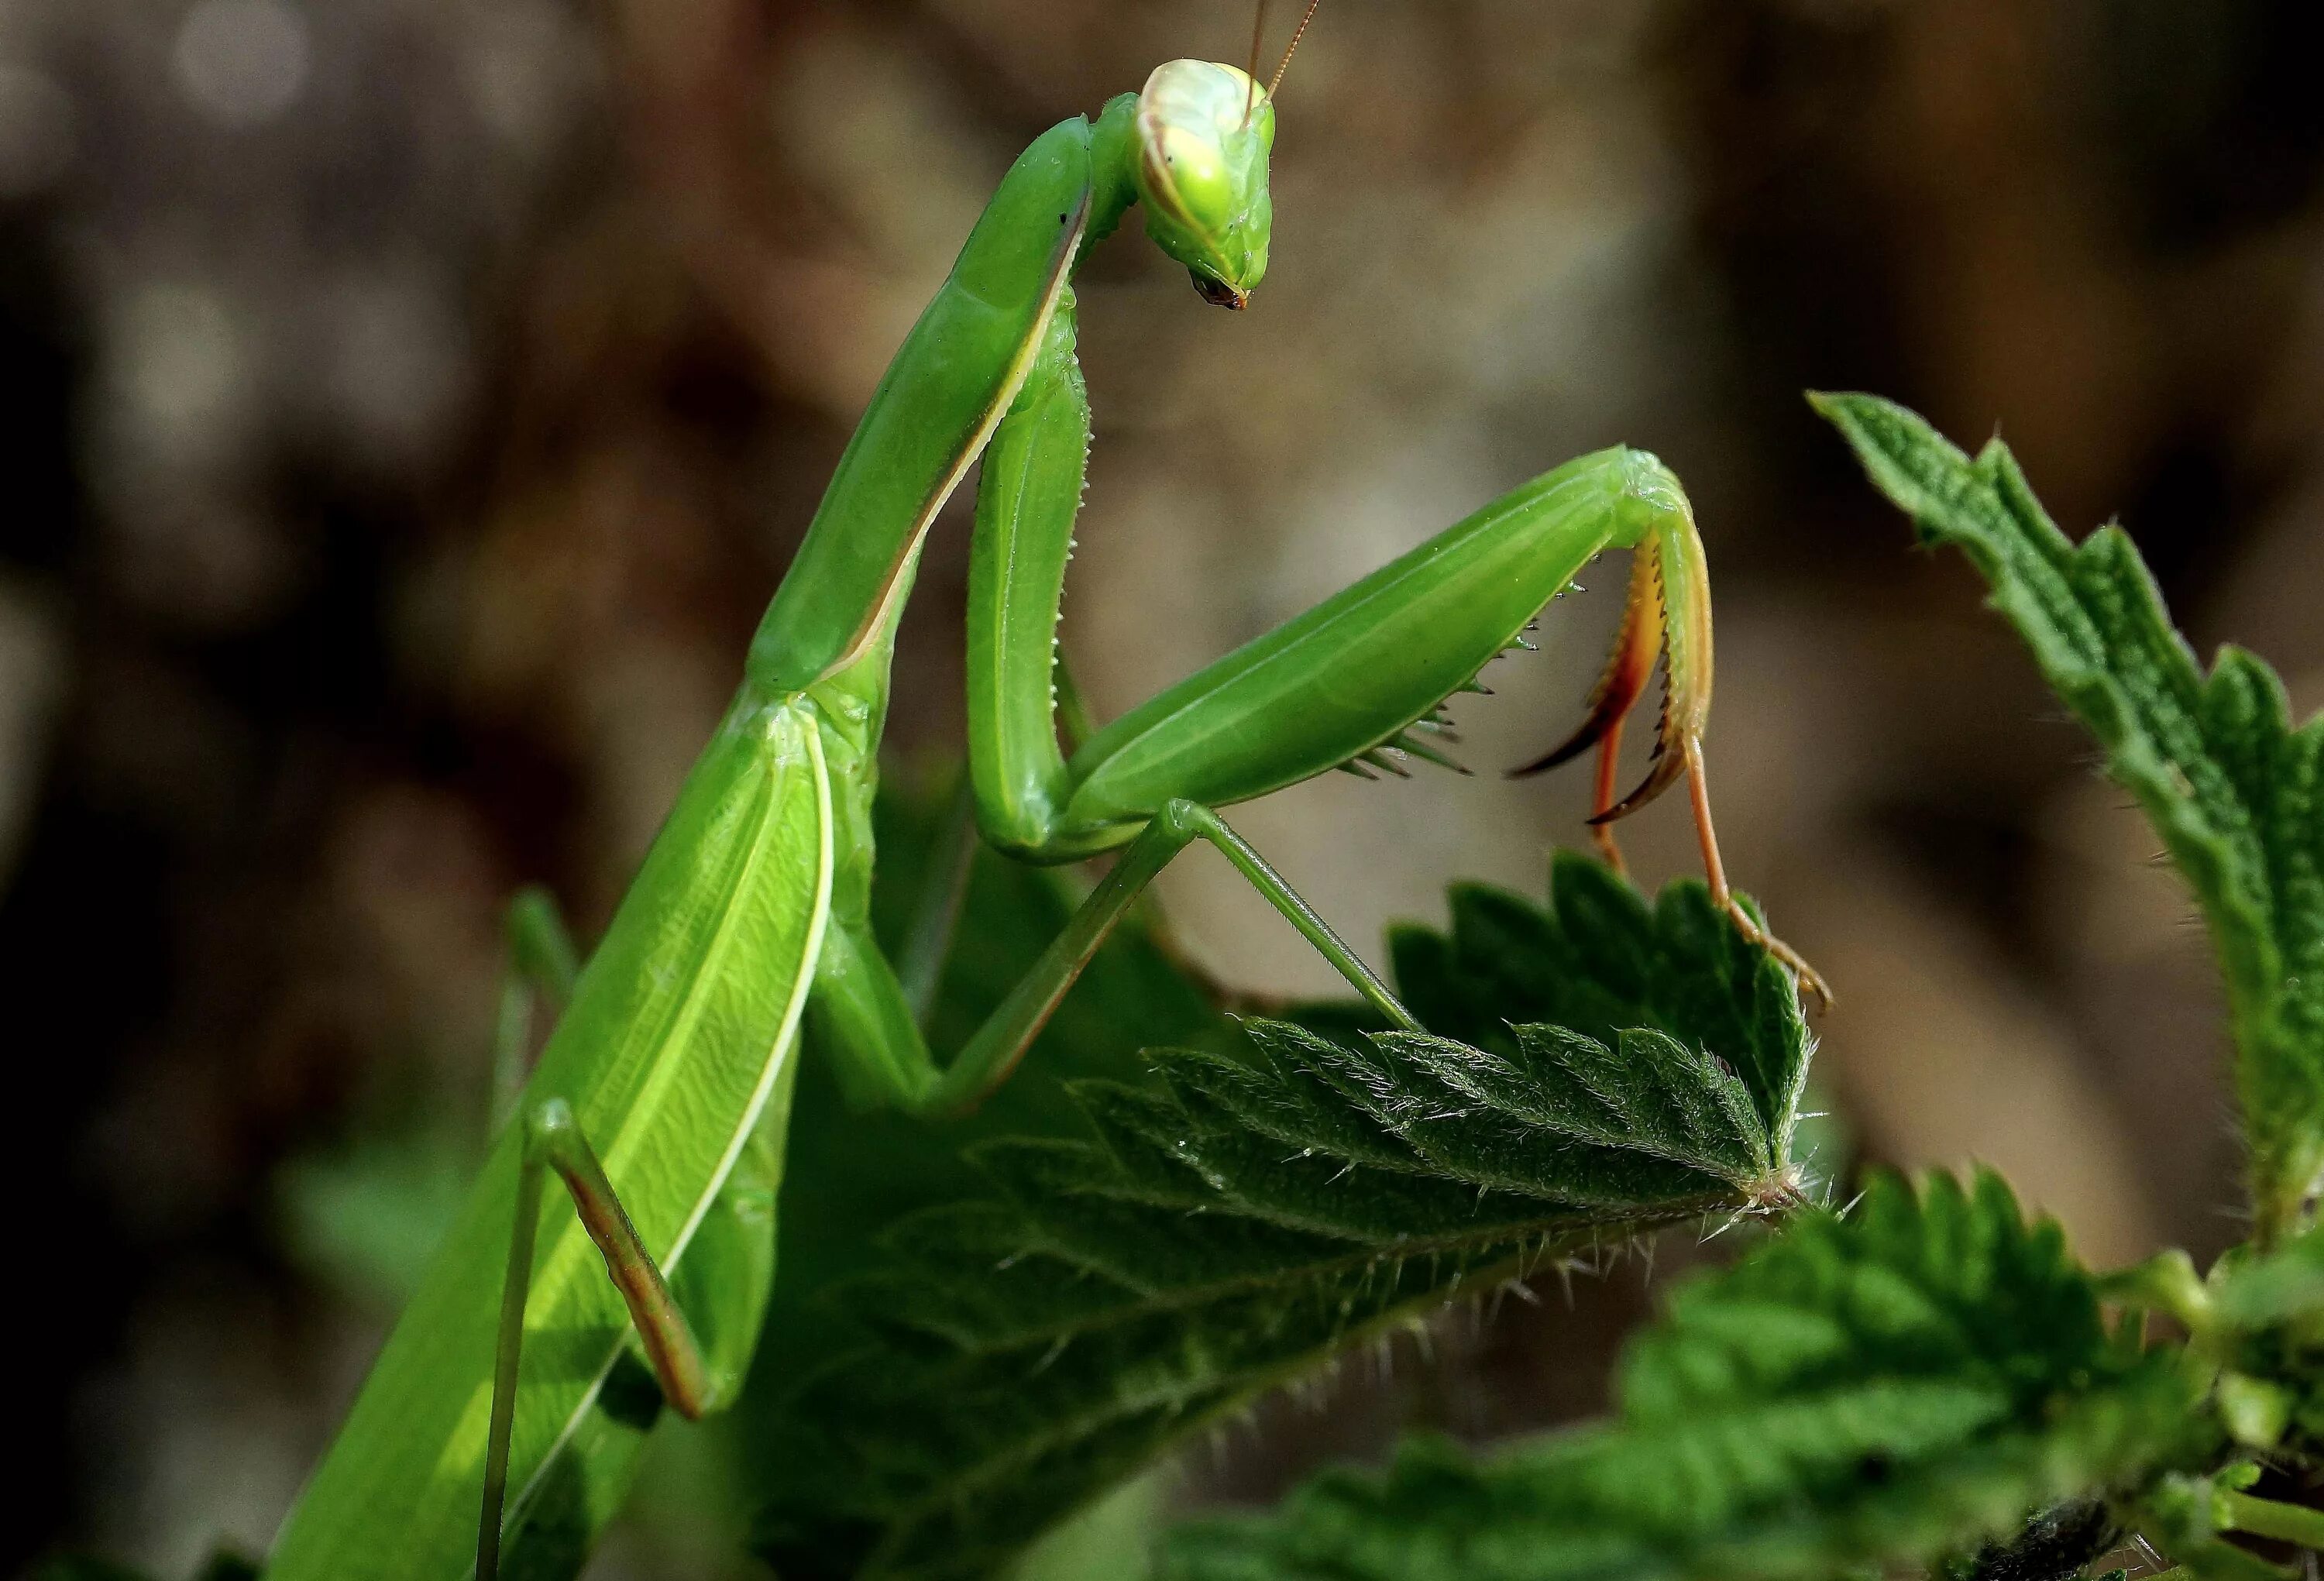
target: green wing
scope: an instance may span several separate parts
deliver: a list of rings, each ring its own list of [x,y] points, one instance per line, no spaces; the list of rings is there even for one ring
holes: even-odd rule
[[[726,1263],[759,1264],[747,1281],[719,1280],[723,1305],[704,1337],[716,1351],[748,1353],[771,1264],[742,1248],[768,1208],[792,1073],[799,1020],[821,945],[832,881],[832,807],[818,730],[802,699],[757,700],[746,688],[695,769],[595,956],[526,1094],[527,1105],[555,1095],[571,1103],[645,1242],[686,1295],[688,1245]],[[344,1429],[284,1528],[266,1573],[278,1581],[463,1577],[473,1568],[499,1292],[509,1245],[520,1137],[512,1126],[499,1139],[465,1209],[388,1343]],[[619,1501],[638,1433],[653,1414],[653,1387],[630,1388],[632,1332],[622,1303],[564,1194],[552,1190],[544,1202],[512,1452],[509,1528],[517,1574],[573,1566]],[[751,1190],[721,1194],[733,1176]]]

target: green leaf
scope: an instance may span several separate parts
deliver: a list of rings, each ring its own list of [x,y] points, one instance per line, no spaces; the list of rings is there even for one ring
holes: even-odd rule
[[[2153,582],[2126,535],[2107,527],[2073,547],[2044,513],[2007,449],[1993,441],[1972,462],[1906,409],[1867,395],[1819,395],[1810,398],[1849,440],[1876,485],[1914,518],[1924,541],[1959,546],[1993,585],[1992,602],[2019,628],[2049,680],[2107,749],[2109,773],[2136,796],[2202,904],[2224,970],[2236,1043],[2256,1223],[2264,1242],[2301,1222],[2324,1170],[2324,723],[2292,729],[2282,685],[2264,662],[2241,648],[2223,648],[2208,677],[2170,621]]]
[[[1448,891],[1449,932],[1408,924],[1391,931],[1390,944],[1397,989],[1429,1030],[1483,1049],[1508,1052],[1516,1024],[1556,1025],[1606,1043],[1630,1029],[1649,1028],[1711,1049],[1745,1080],[1778,1152],[1787,1154],[1811,1047],[1791,977],[1765,951],[1746,941],[1711,901],[1705,885],[1691,881],[1668,885],[1651,907],[1636,888],[1595,860],[1561,850],[1554,857],[1548,905],[1490,886],[1459,883]]]
[[[2290,1240],[2263,1255],[2236,1255],[2215,1278],[2212,1296],[2217,1319],[2230,1329],[2253,1333],[2302,1320],[2312,1321],[2324,1312],[2324,1230],[2314,1230]]]
[[[1440,1036],[1381,1033],[1334,1041],[1286,1023],[1251,1022],[1240,1057],[1186,1048],[1151,1054],[1153,1081],[1073,1083],[1092,1136],[1001,1139],[971,1150],[989,1191],[906,1219],[883,1236],[892,1266],[850,1287],[851,1307],[875,1337],[816,1376],[789,1402],[760,1548],[786,1576],[963,1577],[991,1573],[1058,1518],[1263,1390],[1449,1300],[1663,1224],[1790,1202],[1798,1190],[1785,1149],[1805,1043],[1789,979],[1755,957],[1728,953],[1729,929],[1687,885],[1655,909],[1588,864],[1561,864],[1556,885],[1572,916],[1619,916],[1626,931],[1575,927],[1512,897],[1501,910],[1534,920],[1526,942],[1498,947],[1491,958],[1514,983],[1538,996],[1533,973],[1563,972],[1593,985],[1600,1033],[1493,1020],[1487,1049]],[[1681,987],[1649,987],[1667,970]]]
[[[2262,1255],[2231,1253],[2213,1276],[2206,1338],[2229,1369],[2219,1381],[2224,1415],[2236,1404],[2248,1408],[2242,1420],[2253,1424],[2241,1434],[2258,1449],[2285,1448],[2313,1457],[2324,1444],[2324,1229],[2312,1229]]]
[[[2200,1379],[2180,1351],[2142,1351],[2132,1331],[2105,1323],[2092,1279],[2070,1258],[2053,1222],[2025,1223],[2006,1185],[1986,1173],[1969,1190],[1940,1175],[1919,1190],[1883,1174],[1848,1217],[1804,1216],[1730,1270],[1683,1285],[1661,1322],[1632,1343],[1620,1375],[1618,1413],[1611,1422],[1480,1461],[1442,1443],[1408,1446],[1388,1474],[1334,1473],[1312,1484],[1275,1517],[1204,1522],[1176,1535],[1163,1573],[1176,1581],[1659,1581],[1808,1578],[1926,1563],[2024,1528],[2028,1511],[2201,1460],[2218,1441],[2199,1413]]]

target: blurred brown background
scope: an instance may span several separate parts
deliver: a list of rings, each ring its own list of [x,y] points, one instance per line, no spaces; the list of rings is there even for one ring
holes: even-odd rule
[[[418,1092],[457,1113],[481,1105],[500,903],[520,880],[551,881],[586,926],[603,918],[733,679],[742,646],[877,374],[1017,148],[1178,54],[1242,58],[1246,0],[7,0],[0,11],[0,943],[14,1128],[1,1156],[17,1244],[19,1472],[8,1558],[68,1540],[179,1574],[219,1535],[262,1545],[358,1377],[383,1321],[285,1250],[282,1172]],[[2070,531],[2121,516],[2196,640],[2257,646],[2310,708],[2324,699],[2324,266],[2316,195],[2324,142],[2313,7],[2273,0],[1329,0],[1283,96],[1274,271],[1248,316],[1215,313],[1134,236],[1099,255],[1082,290],[1098,442],[1065,639],[1101,710],[1117,712],[1554,462],[1618,439],[1657,450],[1689,481],[1714,561],[1721,680],[1711,754],[1729,866],[1840,988],[1819,1071],[1868,1157],[2000,1163],[2100,1262],[2228,1238],[2234,1170],[2212,973],[2184,896],[1960,564],[1919,556],[1798,399],[1806,385],[1869,387],[1915,403],[1965,442],[2001,430]],[[1551,842],[1580,841],[1586,773],[1558,779],[1319,783],[1250,808],[1237,821],[1360,944],[1463,875],[1537,890]],[[1470,1431],[1587,1406],[1637,1281],[1414,1359],[1402,1397]],[[1458,712],[1480,768],[1519,761],[1568,727],[1618,605],[1611,565]],[[957,744],[964,515],[939,527],[906,630],[890,742],[908,757]],[[1241,987],[1323,991],[1333,979],[1219,863],[1197,855],[1166,887],[1194,951]],[[1652,880],[1692,870],[1685,815],[1671,804],[1630,825],[1633,865]],[[1250,1465],[1346,1448],[1348,1409],[1275,1422]]]

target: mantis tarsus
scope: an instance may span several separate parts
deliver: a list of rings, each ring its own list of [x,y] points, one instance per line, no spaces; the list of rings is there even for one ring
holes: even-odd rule
[[[1727,896],[1703,795],[1701,744],[1711,680],[1708,593],[1701,543],[1678,481],[1650,455],[1618,447],[1580,458],[1519,487],[1422,547],[1090,735],[1065,756],[1056,721],[1056,630],[1090,434],[1071,281],[1086,252],[1142,203],[1148,234],[1212,302],[1241,308],[1267,269],[1274,90],[1233,67],[1182,60],[1157,69],[1142,90],[1049,130],[1017,160],[875,394],[750,648],[740,689],[586,970],[456,1224],[274,1549],[274,1581],[442,1576],[569,1571],[618,1502],[640,1426],[654,1405],[622,1371],[637,1335],[661,1395],[690,1416],[723,1404],[749,1354],[772,1274],[770,1215],[802,1016],[812,1015],[853,1097],[936,1117],[971,1105],[1007,1075],[1111,926],[1175,854],[1197,840],[1217,847],[1386,1019],[1416,1025],[1391,993],[1214,811],[1341,767],[1430,758],[1443,708],[1603,548],[1637,550],[1625,627],[1582,731],[1537,768],[1599,745],[1600,829],[1689,777],[1712,884],[1740,925],[1821,985]],[[905,988],[870,933],[871,810],[895,630],[930,522],[981,457],[968,611],[968,745],[976,821],[987,841],[1029,863],[1119,855],[1033,972],[948,1064],[931,1057]],[[1653,773],[1628,799],[1614,799],[1614,749],[1659,655],[1670,688]],[[537,977],[570,978],[549,919],[525,922]],[[554,1172],[575,1212],[543,1183]]]

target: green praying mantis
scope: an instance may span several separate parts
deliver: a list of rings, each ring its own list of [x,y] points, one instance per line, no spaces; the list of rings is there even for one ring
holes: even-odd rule
[[[691,1418],[726,1404],[748,1360],[773,1276],[771,1208],[803,1021],[811,1016],[853,1097],[936,1118],[968,1108],[1006,1078],[1112,926],[1175,855],[1196,841],[1214,846],[1389,1023],[1417,1030],[1393,994],[1216,811],[1335,768],[1442,758],[1443,710],[1600,550],[1637,551],[1624,623],[1582,730],[1525,773],[1599,749],[1596,830],[1615,861],[1609,824],[1686,778],[1715,898],[1820,995],[1822,984],[1729,895],[1710,819],[1702,750],[1712,674],[1704,551],[1680,483],[1653,455],[1619,447],[1581,457],[1526,483],[1339,594],[1063,749],[1057,720],[1056,632],[1092,430],[1075,348],[1075,270],[1141,204],[1148,234],[1213,303],[1240,309],[1267,271],[1276,88],[1231,66],[1176,60],[1102,110],[1052,127],[1019,157],[885,375],[750,647],[739,688],[594,955],[576,975],[540,919],[530,964],[567,1004],[512,1115],[330,1450],[284,1526],[266,1569],[274,1581],[569,1574],[621,1499],[642,1429],[662,1400]],[[1028,976],[949,1062],[931,1056],[909,991],[871,934],[872,806],[895,633],[930,523],[981,458],[967,615],[968,761],[978,830],[1015,859],[1054,865],[1116,852],[1112,865]],[[1628,797],[1614,795],[1622,723],[1662,659],[1668,688],[1651,773]]]

